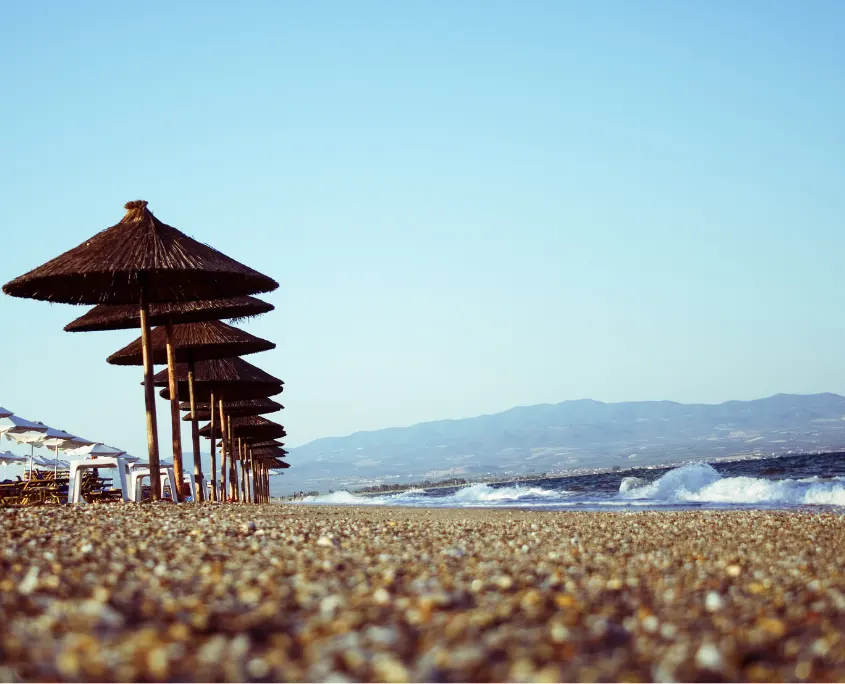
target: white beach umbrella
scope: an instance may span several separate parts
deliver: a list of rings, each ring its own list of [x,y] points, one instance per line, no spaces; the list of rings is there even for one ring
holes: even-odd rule
[[[56,447],[60,447],[67,443],[71,443],[75,436],[65,431],[47,427],[47,431],[43,434],[42,445],[53,448]]]
[[[38,456],[35,457],[35,462],[42,466],[47,467],[51,467],[56,469],[60,466],[64,467],[69,464],[57,458],[49,458]]]
[[[41,423],[28,421],[15,415],[0,419],[0,432],[6,435],[7,440],[14,441],[20,444],[26,444],[30,445],[31,449],[29,469],[30,477],[32,473],[34,449],[36,446],[40,446],[49,427]]]
[[[14,414],[10,411],[1,407],[0,408],[0,418],[4,418],[12,415]]]
[[[145,460],[137,459],[134,461],[132,461],[135,467],[144,468],[149,466],[149,461]],[[161,467],[172,467],[172,461],[160,460],[159,465]],[[134,456],[130,458],[135,458]]]
[[[55,449],[54,465],[54,475],[57,475],[58,466],[60,462],[58,456],[59,449],[72,449],[91,444],[93,443],[64,431],[52,428],[48,428],[40,445]]]
[[[16,455],[8,451],[0,452],[0,464],[5,465],[17,463],[21,463],[26,461],[26,457]]]
[[[95,442],[75,435],[71,439],[59,448],[66,451],[83,446],[89,446],[95,444]]]
[[[25,457],[16,455],[10,452],[6,451],[4,452],[0,452],[0,465],[2,465],[4,470],[8,467],[9,464],[12,464],[25,462]]]
[[[43,433],[47,431],[47,426],[40,423],[32,422],[15,415],[8,415],[10,416],[0,417],[0,434],[17,434],[31,432]]]
[[[105,445],[101,443],[94,443],[73,449],[64,451],[66,455],[72,458],[97,457],[116,457],[126,453],[119,449]]]

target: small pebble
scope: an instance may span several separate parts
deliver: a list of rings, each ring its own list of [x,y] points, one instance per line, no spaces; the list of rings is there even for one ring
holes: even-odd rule
[[[103,506],[0,509],[0,680],[43,681],[688,681],[845,681],[841,631],[845,600],[840,558],[845,539],[842,513],[828,510],[654,511],[629,512],[385,509],[362,507],[202,504],[141,506],[118,503]]]

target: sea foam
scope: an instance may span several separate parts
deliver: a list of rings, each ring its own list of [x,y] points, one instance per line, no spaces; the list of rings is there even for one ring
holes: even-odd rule
[[[733,477],[722,477],[710,464],[696,463],[671,470],[654,482],[635,486],[623,481],[617,498],[674,502],[689,502],[731,504],[804,505],[832,505],[845,506],[845,488],[841,479],[823,480],[817,478],[772,480],[745,476]]]

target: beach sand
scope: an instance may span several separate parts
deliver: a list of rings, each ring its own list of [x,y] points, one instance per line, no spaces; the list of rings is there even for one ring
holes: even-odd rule
[[[282,505],[116,505],[0,510],[0,679],[122,680],[502,681],[845,680],[845,516],[832,512],[707,511],[615,513],[416,509]]]

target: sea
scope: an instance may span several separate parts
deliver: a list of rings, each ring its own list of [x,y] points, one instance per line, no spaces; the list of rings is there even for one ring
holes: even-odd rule
[[[457,487],[408,490],[380,495],[362,495],[344,491],[306,498],[302,505],[317,504],[449,508],[507,508],[565,510],[722,509],[751,508],[760,509],[825,508],[845,513],[845,453],[814,454],[791,455],[768,458],[711,462],[692,462],[671,467],[651,467],[491,484],[474,484]]]

